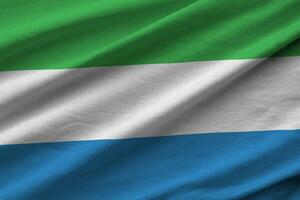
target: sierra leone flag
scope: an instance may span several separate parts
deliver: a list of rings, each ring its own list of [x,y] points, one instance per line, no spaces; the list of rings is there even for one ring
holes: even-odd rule
[[[0,0],[0,200],[300,200],[300,0],[47,0]]]

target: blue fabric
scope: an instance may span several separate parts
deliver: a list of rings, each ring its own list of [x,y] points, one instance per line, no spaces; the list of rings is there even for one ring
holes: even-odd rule
[[[210,200],[259,199],[268,200],[275,199],[300,200],[300,129],[291,131],[274,131],[230,133],[202,134],[148,138],[90,141],[8,145],[0,145],[0,200],[9,199],[13,200],[24,199],[36,200],[61,199],[101,199],[124,199],[128,200],[137,199],[191,199]]]

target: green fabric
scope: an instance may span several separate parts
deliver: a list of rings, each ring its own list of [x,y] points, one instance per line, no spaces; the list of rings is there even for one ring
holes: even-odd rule
[[[272,56],[295,56],[300,55],[300,0],[203,0],[87,0],[83,1],[69,0],[0,0],[0,70],[39,69],[66,68],[157,63],[170,63],[209,60],[262,58]]]

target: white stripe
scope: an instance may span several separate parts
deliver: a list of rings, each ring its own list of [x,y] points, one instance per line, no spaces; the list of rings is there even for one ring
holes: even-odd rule
[[[175,64],[161,64],[130,66],[95,68],[60,70],[36,70],[5,72],[0,72],[0,144],[7,144],[75,140],[110,139],[194,133],[201,133],[262,130],[293,129],[300,128],[300,56],[283,58],[218,61],[211,61]]]

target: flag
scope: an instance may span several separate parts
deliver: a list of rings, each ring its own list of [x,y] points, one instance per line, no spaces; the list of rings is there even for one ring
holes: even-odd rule
[[[80,199],[95,200],[168,199],[233,200],[282,199],[295,200],[300,199],[300,9],[300,0],[247,0],[243,1],[227,0],[126,0],[88,0],[84,1],[58,0],[1,0],[0,5],[0,200],[39,200]]]

